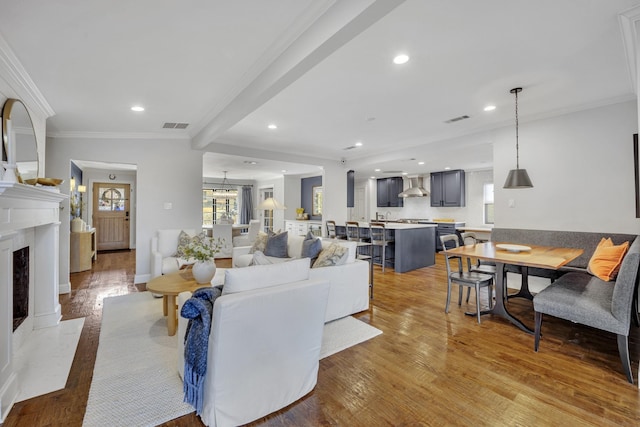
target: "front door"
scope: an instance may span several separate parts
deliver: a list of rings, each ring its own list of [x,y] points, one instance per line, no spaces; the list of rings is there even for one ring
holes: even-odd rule
[[[130,211],[129,207],[130,193],[130,184],[106,183],[93,183],[93,223],[96,229],[97,250],[106,250],[129,249],[129,227]]]

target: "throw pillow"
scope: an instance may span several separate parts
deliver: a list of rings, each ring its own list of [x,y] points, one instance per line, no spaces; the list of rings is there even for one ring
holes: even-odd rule
[[[315,236],[310,232],[309,232],[304,239],[301,254],[302,258],[311,258],[311,266],[314,263],[322,250],[322,242],[319,238]]]
[[[260,231],[257,236],[249,252],[250,253],[254,253],[257,251],[264,252],[266,246],[267,240],[269,235],[261,231]]]
[[[336,243],[332,243],[329,247],[321,251],[317,259],[313,265],[312,268],[326,267],[331,266],[336,266],[345,264],[349,253],[348,248],[347,248]]]
[[[613,281],[617,276],[620,266],[629,246],[629,242],[627,241],[620,245],[615,246],[610,238],[602,238],[595,250],[589,262],[587,270],[590,273],[604,281]]]
[[[257,251],[253,253],[253,258],[251,262],[250,261],[249,266],[258,265],[266,265],[273,264],[270,259],[266,257],[264,253],[260,251]]]
[[[280,258],[288,258],[287,244],[288,240],[288,232],[287,231],[277,234],[273,234],[268,237],[264,252],[265,255],[268,256]]]
[[[204,232],[192,237],[183,231],[182,230],[178,238],[178,247],[175,256],[179,258],[186,258],[184,250],[188,244],[192,242],[195,243],[203,242],[208,240],[208,238]]]

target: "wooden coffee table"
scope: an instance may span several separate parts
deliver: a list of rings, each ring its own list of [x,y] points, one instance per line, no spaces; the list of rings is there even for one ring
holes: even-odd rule
[[[177,309],[176,296],[182,292],[188,291],[192,292],[208,285],[197,283],[193,277],[191,269],[187,269],[153,278],[146,285],[146,289],[152,293],[161,294],[163,297],[163,315],[167,317],[168,336],[175,336],[177,324]],[[216,268],[216,274],[211,282],[215,285],[224,283],[225,268]]]

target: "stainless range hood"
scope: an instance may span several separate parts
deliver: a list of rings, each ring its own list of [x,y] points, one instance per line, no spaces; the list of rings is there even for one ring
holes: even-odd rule
[[[413,197],[424,197],[429,196],[429,192],[424,189],[423,184],[423,177],[416,177],[414,178],[409,178],[409,188],[406,190],[398,194],[398,197],[404,197],[402,198]]]

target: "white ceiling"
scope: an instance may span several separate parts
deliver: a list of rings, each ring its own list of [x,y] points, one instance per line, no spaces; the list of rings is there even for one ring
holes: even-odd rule
[[[47,122],[49,136],[84,137],[191,137],[193,147],[214,153],[205,155],[204,176],[220,177],[225,169],[230,179],[264,179],[279,173],[314,173],[322,161],[343,159],[360,176],[374,175],[373,169],[424,173],[445,168],[484,169],[492,166],[491,140],[478,140],[475,145],[451,143],[451,138],[514,124],[514,99],[509,89],[522,85],[519,106],[520,122],[635,98],[618,14],[640,4],[639,0],[480,0],[358,0],[342,1],[320,0],[193,0],[82,1],[0,0],[0,33],[55,113]],[[411,56],[409,63],[399,66],[390,61],[400,51]],[[161,129],[164,122],[190,123],[186,130]],[[133,113],[128,109],[135,104],[145,105],[145,113]],[[444,121],[466,114],[469,118],[449,125]],[[488,103],[498,107],[492,113],[482,111]],[[345,150],[357,141],[364,143],[360,148]],[[267,130],[268,123],[277,123],[278,130]]]

